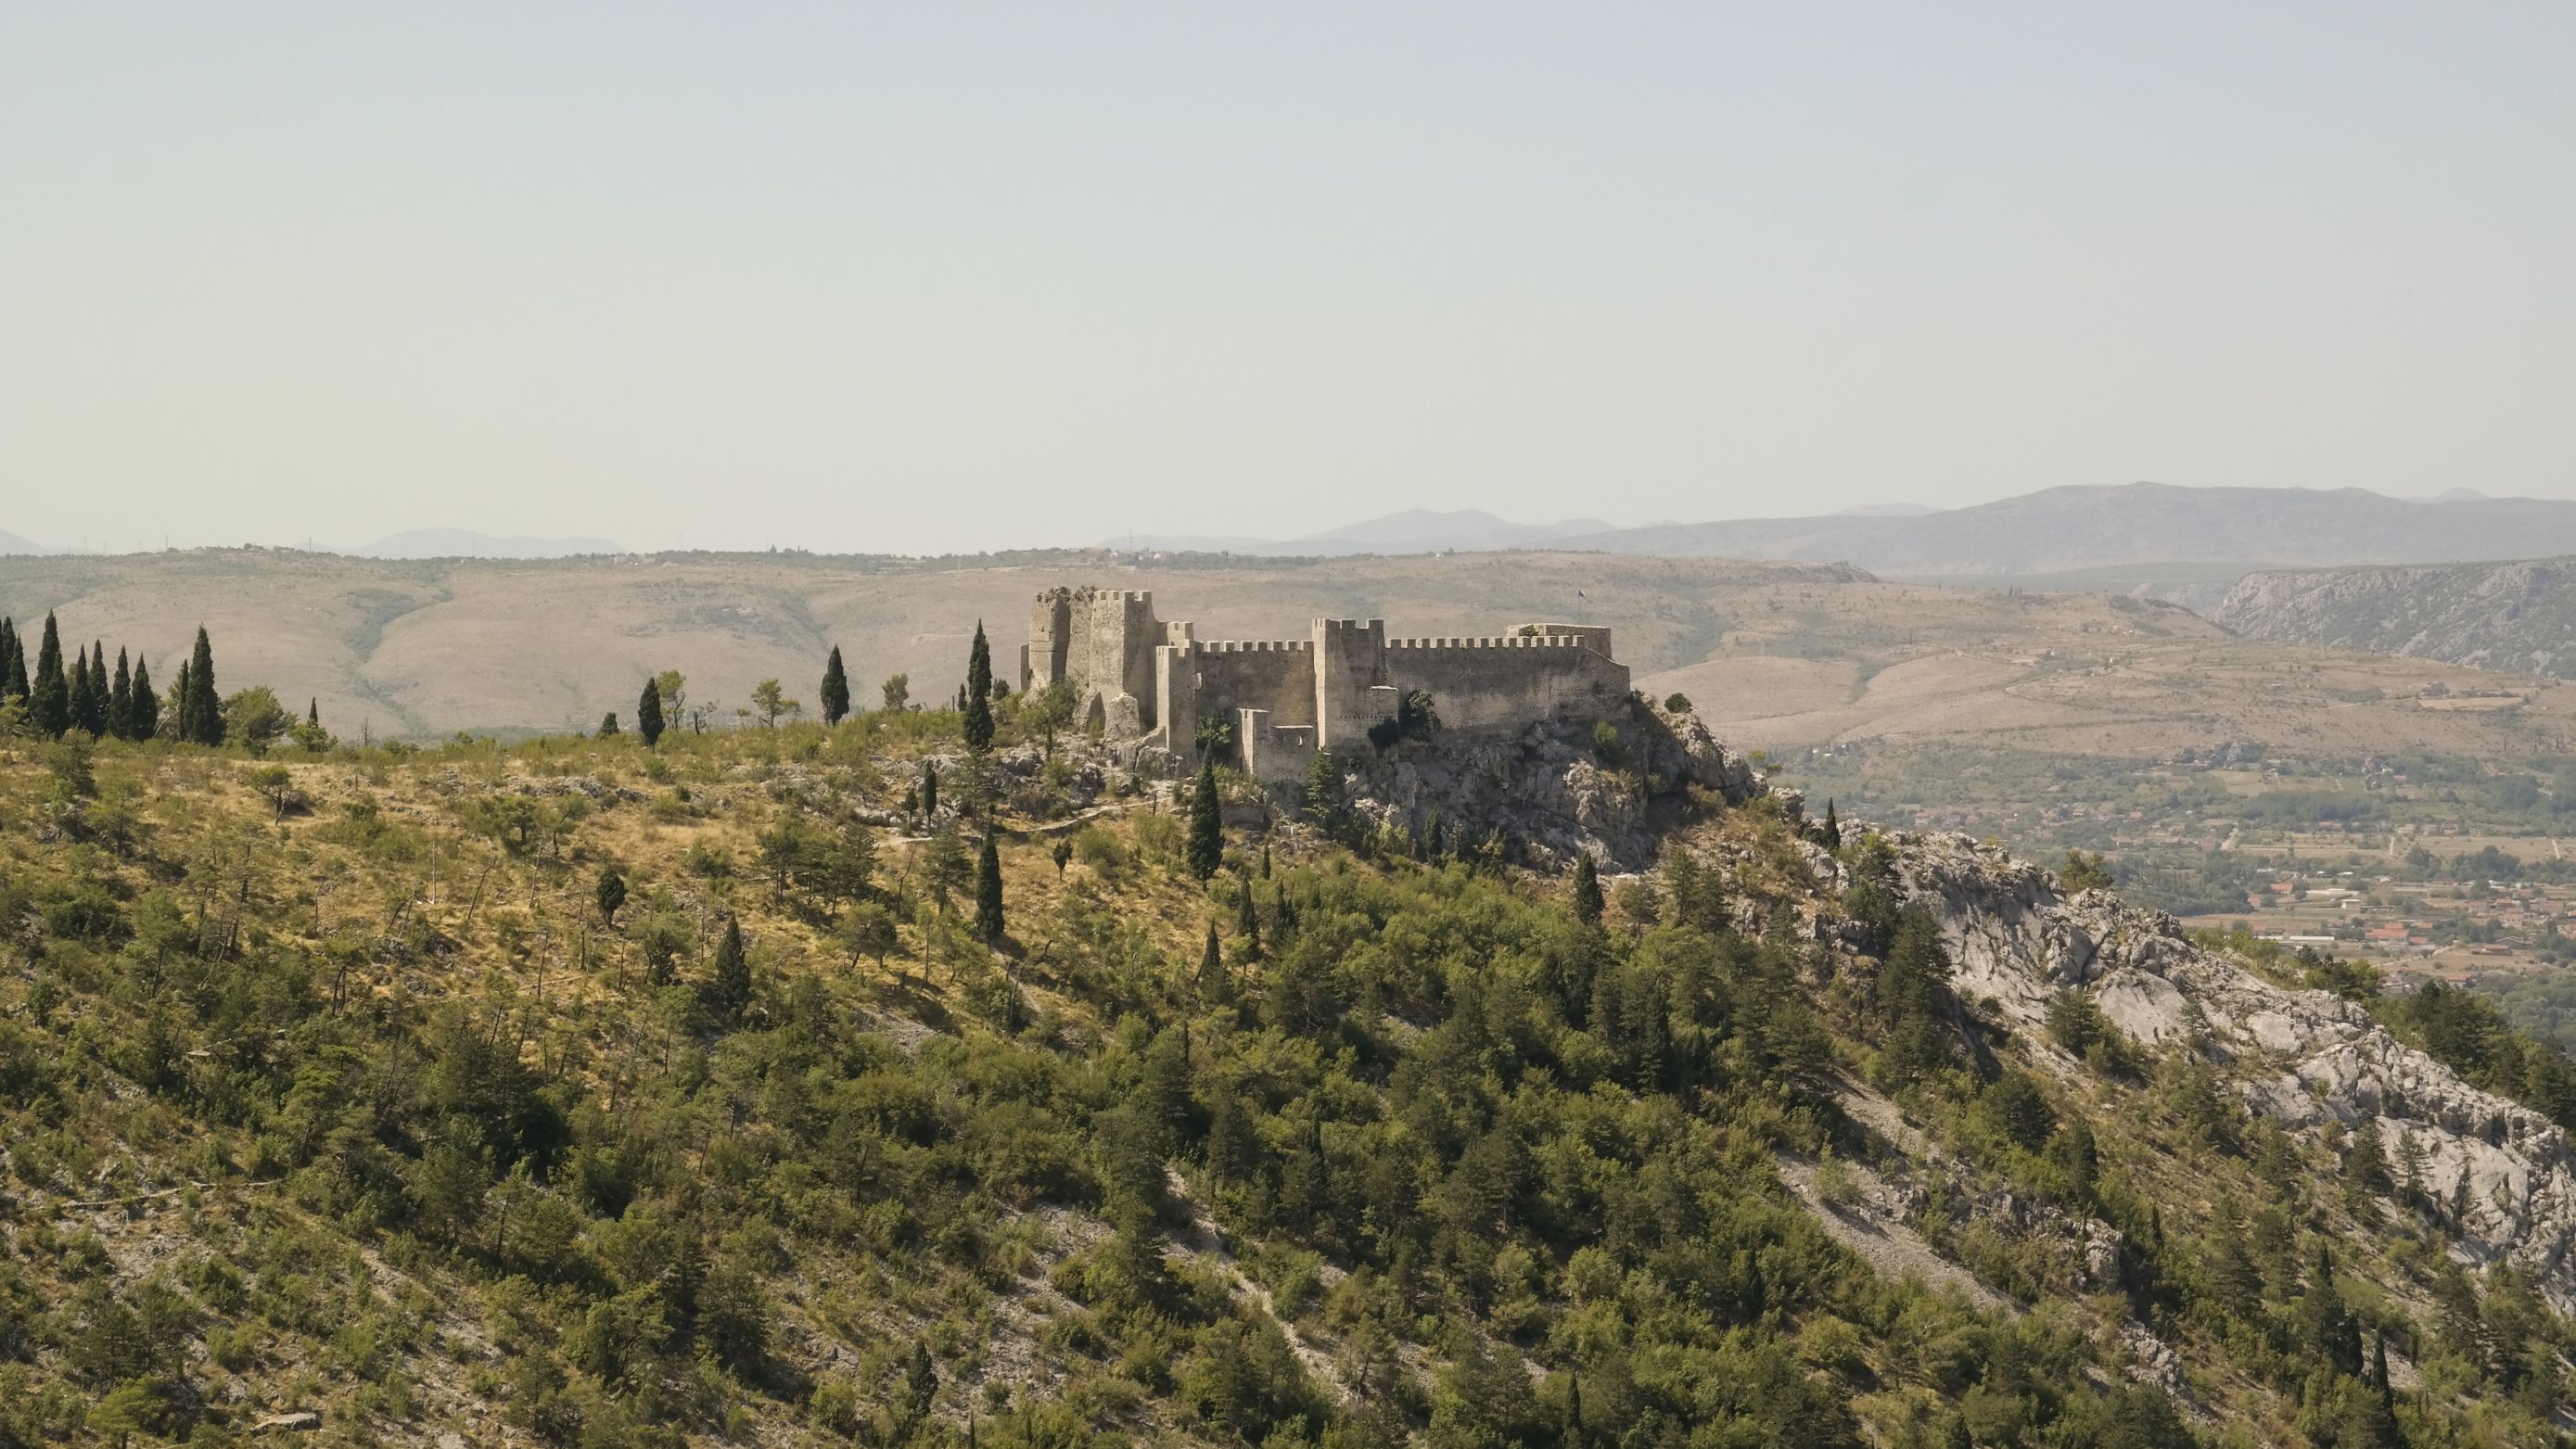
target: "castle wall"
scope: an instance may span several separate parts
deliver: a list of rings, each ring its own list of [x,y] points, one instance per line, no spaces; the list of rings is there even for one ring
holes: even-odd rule
[[[1600,716],[1619,704],[1629,692],[1629,670],[1572,635],[1494,637],[1391,640],[1384,659],[1387,678],[1400,692],[1423,690],[1430,693],[1444,729],[1466,731],[1517,730],[1540,718]]]
[[[1257,709],[1237,710],[1235,735],[1239,753],[1239,765],[1245,774],[1267,785],[1301,780],[1305,776],[1316,753],[1315,730],[1311,724],[1275,724],[1269,711]]]
[[[1312,645],[1308,640],[1191,642],[1180,631],[1186,626],[1172,625],[1172,636],[1179,641],[1156,650],[1156,707],[1167,747],[1186,755],[1194,744],[1200,721],[1211,717],[1230,720],[1243,710],[1255,710],[1280,726],[1313,727],[1315,703]]]
[[[1366,749],[1370,728],[1396,715],[1401,698],[1412,689],[1431,693],[1444,728],[1474,732],[1519,730],[1535,719],[1600,717],[1620,705],[1630,689],[1629,670],[1612,658],[1609,629],[1575,624],[1523,624],[1498,637],[1388,640],[1382,621],[1316,619],[1307,640],[1201,642],[1190,623],[1158,621],[1150,592],[1085,589],[1051,589],[1032,608],[1030,643],[1023,653],[1023,686],[1040,688],[1060,678],[1077,686],[1077,720],[1097,719],[1114,738],[1143,738],[1191,761],[1201,720],[1222,717],[1235,727],[1235,762],[1264,780],[1285,780],[1302,771],[1315,752]]]
[[[1354,748],[1364,742],[1368,728],[1383,717],[1384,701],[1371,691],[1388,683],[1385,673],[1385,633],[1382,619],[1366,621],[1318,619],[1312,624],[1315,670],[1317,749],[1329,751]]]

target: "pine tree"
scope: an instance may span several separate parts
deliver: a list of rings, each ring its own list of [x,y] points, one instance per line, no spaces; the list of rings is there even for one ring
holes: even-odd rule
[[[964,737],[969,749],[980,752],[990,749],[994,736],[994,721],[991,708],[992,684],[990,649],[982,622],[979,619],[971,648],[964,707]]]
[[[1188,868],[1197,879],[1204,881],[1212,877],[1221,864],[1223,852],[1222,820],[1213,758],[1203,758],[1200,774],[1193,794],[1186,852]]]
[[[665,725],[662,714],[659,689],[655,681],[648,678],[644,684],[636,708],[637,731],[641,734],[648,749],[654,748],[664,731]]]
[[[1829,797],[1827,809],[1821,829],[1822,840],[1828,849],[1839,850],[1843,843],[1834,801]]]
[[[841,652],[836,645],[831,648],[819,690],[819,704],[827,726],[835,726],[850,713],[850,694]]]
[[[208,745],[220,745],[224,738],[224,723],[220,701],[216,688],[209,636],[202,625],[198,630],[187,672],[187,695],[181,719],[182,738],[191,742]]]
[[[146,662],[138,657],[135,663],[127,726],[127,738],[140,742],[154,739],[158,734],[161,710],[160,701],[154,690]]]
[[[728,916],[724,936],[719,945],[707,994],[710,1005],[727,1021],[738,1020],[753,998],[753,981],[737,917]]]
[[[1597,866],[1589,853],[1578,855],[1572,894],[1572,906],[1579,921],[1588,926],[1597,926],[1601,922],[1606,902],[1599,880]]]
[[[42,634],[30,699],[31,722],[41,735],[48,739],[59,738],[71,725],[69,684],[66,678],[55,615],[48,613]]]
[[[0,615],[0,701],[25,695],[24,664],[13,619]]]
[[[989,828],[985,833],[977,863],[974,886],[976,902],[975,931],[986,942],[998,942],[1005,932],[1003,888],[996,838]]]
[[[94,736],[101,732],[105,708],[93,689],[87,650],[83,649],[76,657],[69,673],[68,716],[69,728],[90,732]]]
[[[121,647],[117,666],[110,685],[107,722],[107,733],[119,739],[132,739],[132,702],[133,680],[128,650]]]

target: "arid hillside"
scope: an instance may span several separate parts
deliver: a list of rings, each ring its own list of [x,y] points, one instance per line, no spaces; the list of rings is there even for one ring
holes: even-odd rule
[[[1302,636],[1312,616],[1382,616],[1409,633],[1491,633],[1512,622],[1556,618],[1614,625],[1621,653],[1643,673],[1704,659],[1738,612],[1773,588],[1866,582],[1866,575],[1836,566],[1630,559],[1546,553],[1294,561],[1123,562],[1107,554],[1063,552],[995,560],[929,562],[785,555],[684,555],[543,561],[379,560],[263,550],[198,550],[152,555],[0,559],[0,611],[26,621],[59,610],[65,638],[142,646],[157,677],[168,678],[198,622],[211,628],[224,685],[266,681],[292,701],[317,696],[327,723],[352,736],[369,724],[376,736],[589,728],[608,710],[628,711],[645,674],[674,667],[689,674],[692,698],[741,705],[757,681],[776,676],[808,704],[827,648],[841,646],[859,694],[873,702],[877,680],[904,671],[918,700],[955,690],[977,619],[986,621],[1007,678],[1025,633],[1030,596],[1053,585],[1088,583],[1156,591],[1163,616],[1198,620],[1204,638]]]
[[[139,646],[164,680],[199,621],[213,631],[223,687],[268,682],[287,700],[318,698],[326,723],[343,734],[385,737],[589,728],[611,709],[626,714],[646,673],[677,667],[723,720],[768,676],[811,705],[822,655],[837,643],[864,703],[887,674],[908,673],[914,699],[942,698],[957,687],[975,622],[986,621],[1007,678],[1034,592],[1068,582],[1154,590],[1164,617],[1197,620],[1203,637],[1290,637],[1316,616],[1383,617],[1405,634],[1475,634],[1538,618],[1603,623],[1652,695],[1683,691],[1722,737],[1773,750],[1854,740],[1990,742],[2037,750],[2146,757],[2233,740],[2334,741],[2349,749],[2518,754],[2567,748],[2576,696],[2546,681],[2236,637],[2179,607],[2134,598],[1895,584],[1844,566],[1540,552],[1290,560],[1065,552],[946,561],[709,554],[545,561],[377,560],[259,550],[203,550],[151,555],[0,560],[0,610],[25,622],[59,610],[66,640]]]

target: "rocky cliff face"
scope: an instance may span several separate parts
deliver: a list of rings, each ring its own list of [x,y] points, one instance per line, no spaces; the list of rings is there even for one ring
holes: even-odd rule
[[[2576,677],[2576,558],[2507,562],[2260,572],[2241,578],[2209,615],[2215,622],[2242,634],[2288,642],[2398,654],[2478,667],[2530,672],[2558,678]]]
[[[1611,724],[1616,739],[1597,738],[1592,728],[1548,719],[1511,736],[1444,734],[1346,758],[1351,808],[1376,823],[1396,823],[1420,829],[1434,811],[1455,831],[1461,821],[1500,831],[1532,863],[1562,865],[1584,851],[1618,869],[1652,865],[1663,832],[1690,811],[1695,789],[1703,801],[1739,804],[1764,792],[1764,782],[1741,758],[1723,749],[1694,714],[1669,712],[1644,700],[1632,700]]]
[[[2509,1262],[2533,1273],[2546,1297],[2562,1312],[2576,1309],[2576,1264],[2568,1260],[2576,1234],[2576,1168],[2563,1130],[2535,1112],[2471,1086],[2430,1056],[2406,1047],[2358,1006],[2324,991],[2285,989],[2186,939],[2172,917],[2130,905],[2107,891],[2062,896],[2048,872],[1958,836],[1898,837],[1901,877],[1909,898],[1938,914],[1953,959],[1955,989],[1968,1001],[1988,1000],[2016,1032],[2039,1044],[2048,1003],[2060,990],[2086,993],[2122,1030],[2161,1049],[2197,1052],[2227,1069],[2248,1107],[2297,1132],[2316,1134],[2330,1118],[2350,1128],[2375,1120],[2393,1162],[2410,1148],[2422,1158],[2421,1186],[2447,1213],[2466,1256],[2479,1263]],[[2035,1054],[2070,1072],[2076,1064],[2043,1047]]]

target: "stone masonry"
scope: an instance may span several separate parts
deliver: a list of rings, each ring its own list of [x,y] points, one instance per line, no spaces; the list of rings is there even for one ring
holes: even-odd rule
[[[1607,627],[1546,623],[1520,624],[1497,636],[1390,639],[1381,620],[1314,619],[1307,639],[1203,642],[1191,623],[1159,621],[1150,592],[1082,588],[1052,589],[1036,597],[1020,673],[1024,689],[1068,681],[1075,690],[1077,723],[1098,726],[1106,737],[1165,749],[1185,764],[1195,764],[1202,721],[1221,720],[1231,727],[1228,763],[1265,782],[1301,776],[1317,751],[1356,751],[1412,690],[1428,692],[1445,729],[1473,733],[1517,732],[1537,719],[1604,719],[1624,703],[1630,691],[1629,669],[1615,660]]]

